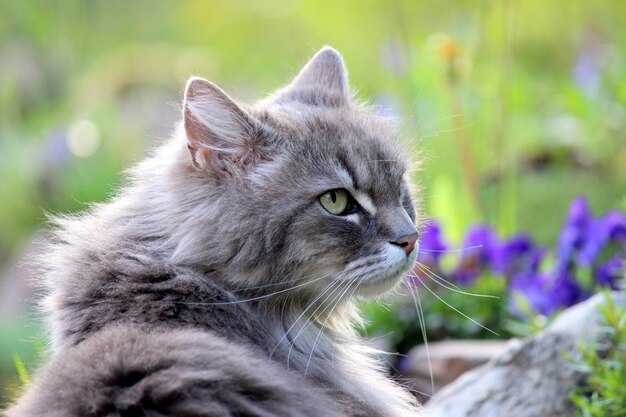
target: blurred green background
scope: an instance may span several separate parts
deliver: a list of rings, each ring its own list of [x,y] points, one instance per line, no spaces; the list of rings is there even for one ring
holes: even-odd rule
[[[0,382],[1,402],[10,397],[19,384],[20,362],[32,366],[46,349],[33,305],[35,294],[26,283],[29,267],[19,267],[23,254],[37,249],[33,240],[45,225],[44,212],[62,213],[83,209],[86,203],[105,200],[121,182],[121,172],[170,135],[178,118],[182,89],[187,76],[200,75],[217,83],[238,100],[254,100],[286,83],[313,52],[326,43],[342,52],[359,97],[373,101],[384,112],[403,117],[410,151],[423,162],[415,177],[421,184],[425,211],[442,223],[447,238],[458,242],[467,226],[481,221],[492,224],[503,237],[524,230],[543,245],[553,245],[571,198],[584,193],[595,212],[626,208],[626,2],[620,1],[438,1],[315,1],[293,0],[169,1],[7,0],[0,2]]]

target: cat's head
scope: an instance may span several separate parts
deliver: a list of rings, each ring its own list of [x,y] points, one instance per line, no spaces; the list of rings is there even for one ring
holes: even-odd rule
[[[183,109],[185,138],[188,151],[187,168],[195,185],[194,192],[185,203],[199,213],[177,251],[179,259],[208,265],[239,286],[287,284],[302,291],[318,292],[329,286],[366,297],[378,295],[395,286],[414,263],[418,246],[415,213],[407,183],[405,157],[396,145],[396,133],[391,123],[352,99],[342,58],[333,48],[325,47],[316,54],[291,83],[268,98],[251,106],[239,105],[213,83],[194,77],[187,84]]]

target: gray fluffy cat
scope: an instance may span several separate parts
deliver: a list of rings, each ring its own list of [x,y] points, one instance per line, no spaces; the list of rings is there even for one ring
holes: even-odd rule
[[[132,171],[131,181],[113,200],[77,217],[59,218],[52,241],[40,258],[47,295],[43,304],[52,330],[52,358],[34,377],[24,396],[6,413],[11,417],[52,416],[414,416],[421,413],[412,396],[385,376],[374,352],[360,343],[352,327],[359,321],[356,301],[380,295],[397,286],[413,265],[417,251],[415,213],[404,177],[406,167],[389,122],[351,99],[344,64],[337,51],[327,47],[318,52],[289,85],[251,107],[237,104],[213,83],[193,77],[186,86],[182,125],[175,137]]]

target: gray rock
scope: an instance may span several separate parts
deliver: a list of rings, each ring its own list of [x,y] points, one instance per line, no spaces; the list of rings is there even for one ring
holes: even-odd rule
[[[494,357],[502,353],[506,345],[506,341],[494,340],[450,340],[439,342],[430,343],[428,347],[421,345],[412,349],[408,354],[406,367],[403,371],[403,375],[409,378],[407,382],[414,391],[421,394],[419,399],[424,401],[429,398],[440,389],[447,385],[466,372],[487,362]]]
[[[602,317],[598,309],[599,305],[605,302],[604,294],[598,294],[588,300],[565,311],[543,332],[523,340],[512,339],[502,353],[486,364],[464,374],[451,384],[443,388],[426,405],[427,417],[560,417],[574,415],[573,409],[568,397],[574,388],[584,382],[585,375],[568,359],[576,356],[579,348],[582,344],[600,340],[604,335],[601,329]],[[624,293],[614,292],[613,297],[617,305],[626,305],[626,297]]]

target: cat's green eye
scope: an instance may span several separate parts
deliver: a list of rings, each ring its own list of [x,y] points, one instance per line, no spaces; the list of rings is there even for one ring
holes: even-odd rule
[[[346,189],[333,189],[321,195],[319,198],[320,203],[325,210],[334,215],[345,215],[350,214],[355,211],[356,205],[352,202],[352,198]]]

